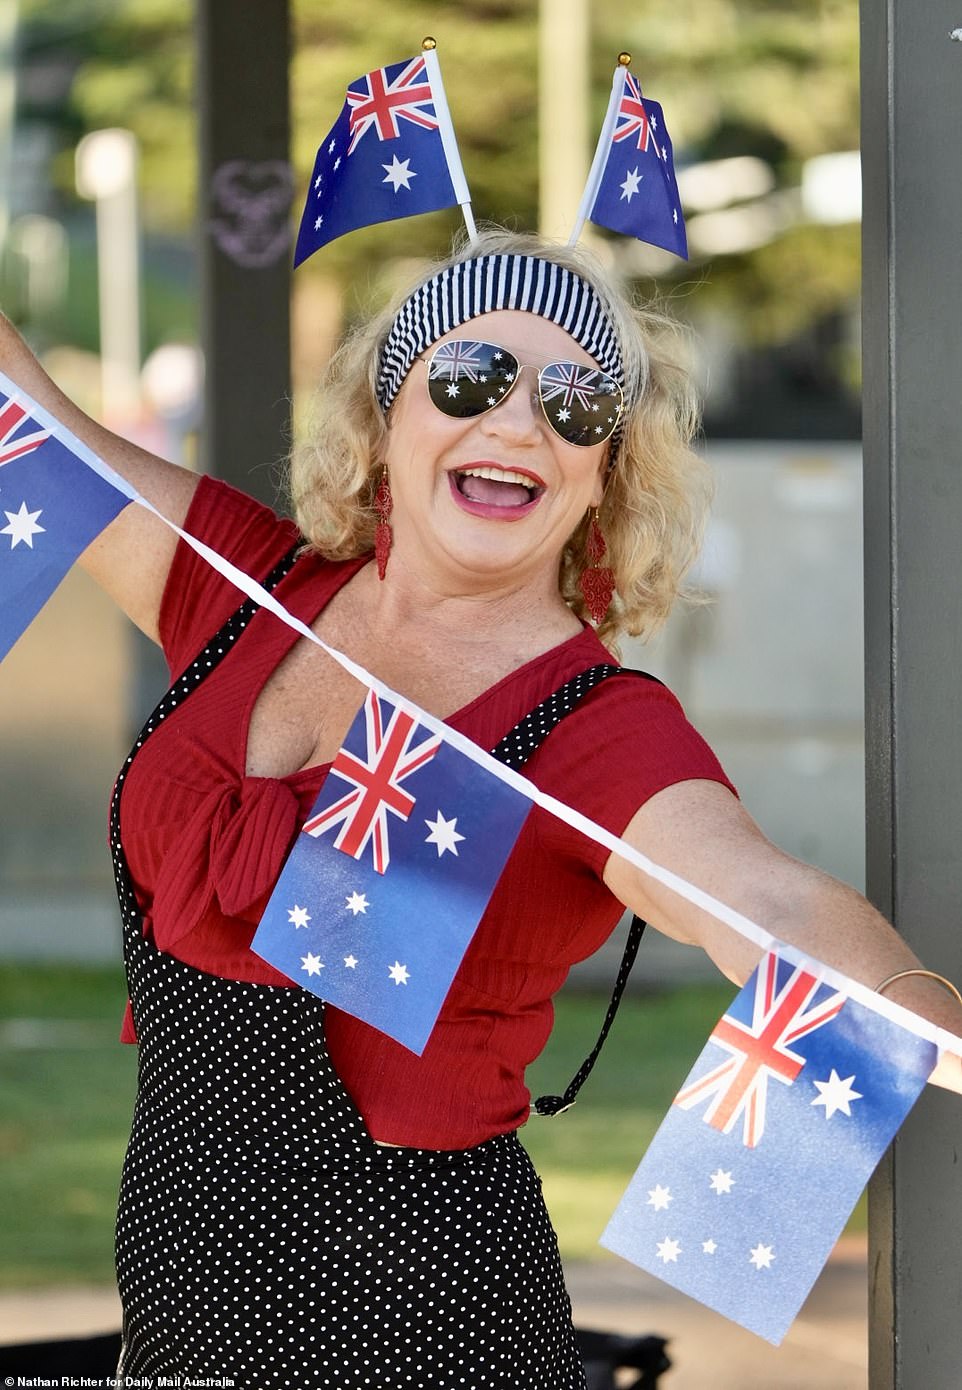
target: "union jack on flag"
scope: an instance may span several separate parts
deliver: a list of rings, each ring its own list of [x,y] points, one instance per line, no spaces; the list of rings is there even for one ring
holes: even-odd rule
[[[531,806],[527,798],[418,723],[413,716],[370,691],[351,727],[268,902],[252,944],[254,950],[290,978],[337,1007],[368,1022],[418,1054],[422,1053],[458,968]]]
[[[822,1268],[871,1173],[920,1092],[937,1059],[936,1046],[898,1024],[883,1002],[872,1009],[773,952],[765,958],[719,1022],[659,1129],[603,1235],[601,1244],[772,1342],[779,1344]],[[694,1108],[705,1098],[712,1102],[702,1118]],[[732,1054],[716,1067],[718,1047]],[[736,1133],[738,1116],[744,1117],[743,1134]]]
[[[845,995],[836,993],[818,1003],[813,1002],[819,991],[818,979],[799,968],[780,987],[777,982],[778,957],[769,954],[757,971],[751,1023],[747,1024],[727,1014],[718,1022],[708,1041],[731,1054],[727,1059],[679,1091],[674,1103],[684,1109],[691,1109],[711,1098],[703,1117],[706,1123],[728,1134],[741,1116],[743,1120],[743,1143],[752,1149],[759,1143],[765,1128],[767,1090],[769,1079],[791,1085],[805,1066],[805,1059],[791,1045],[837,1016],[845,1002]]]
[[[383,875],[389,866],[388,812],[406,821],[415,807],[415,799],[400,783],[436,756],[441,740],[435,735],[413,745],[418,723],[406,711],[395,709],[385,725],[383,701],[370,689],[365,700],[366,750],[359,756],[345,747],[340,748],[329,773],[351,784],[352,790],[337,798],[323,810],[315,812],[303,827],[305,833],[316,838],[340,824],[334,843],[338,849],[359,859],[368,844],[372,844],[374,868]]]
[[[623,94],[618,110],[618,123],[612,137],[614,142],[622,142],[637,133],[636,149],[644,151],[648,149],[652,131],[642,98],[639,84],[632,74],[626,69]]]
[[[4,657],[54,591],[78,556],[130,500],[119,478],[116,486],[108,480],[107,471],[84,445],[6,377],[0,374],[0,522],[0,586],[0,660]]]
[[[382,68],[364,75],[347,89],[347,101],[350,108],[349,126],[351,138],[347,153],[352,154],[363,136],[373,129],[381,141],[397,138],[401,135],[398,120],[407,120],[427,130],[435,130],[440,126],[433,107],[434,99],[424,57],[420,55],[401,67],[401,71],[392,79],[388,76],[390,69]]]
[[[431,51],[364,74],[349,84],[341,113],[317,151],[295,248],[295,266],[333,239],[357,228],[471,202],[448,114],[436,53]]]
[[[50,429],[35,428],[36,422],[30,417],[26,406],[18,399],[7,397],[0,406],[0,467],[39,448],[50,436]]]

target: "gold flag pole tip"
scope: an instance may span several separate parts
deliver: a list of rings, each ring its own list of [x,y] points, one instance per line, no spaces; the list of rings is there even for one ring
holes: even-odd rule
[[[421,52],[435,50],[437,46],[435,38],[431,36],[425,36],[421,44]]]
[[[626,51],[621,51],[618,56],[618,64],[621,66],[626,67],[630,66],[632,59],[632,55]]]

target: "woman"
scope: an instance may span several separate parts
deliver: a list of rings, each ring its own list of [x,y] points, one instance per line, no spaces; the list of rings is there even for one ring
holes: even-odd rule
[[[490,1386],[558,1390],[584,1385],[554,1241],[532,1169],[514,1134],[529,1112],[522,1074],[549,1034],[552,996],[572,964],[600,946],[626,905],[674,938],[702,946],[731,979],[744,980],[758,952],[730,929],[539,810],[528,817],[422,1058],[294,987],[247,948],[282,863],[361,701],[360,686],[314,646],[250,605],[151,516],[126,509],[85,554],[83,565],[166,651],[175,681],[118,778],[111,821],[141,1079],[118,1219],[118,1274],[125,1310],[124,1374],[226,1376],[238,1387]],[[483,746],[523,761],[532,780],[775,933],[871,986],[917,962],[895,933],[858,894],[774,849],[740,806],[718,763],[658,681],[610,672],[590,690],[581,673],[611,664],[600,638],[655,630],[666,614],[699,538],[708,492],[703,466],[688,448],[696,417],[687,379],[664,345],[664,325],[631,309],[584,254],[493,231],[452,257],[343,349],[321,394],[313,444],[293,465],[298,530],[226,486],[185,473],[102,431],[61,397],[8,329],[2,365],[166,514],[267,584],[317,635]],[[960,1013],[931,980],[900,980],[892,996],[942,1025],[962,1032]],[[524,717],[563,686],[570,711],[550,734]],[[948,1058],[937,1079],[959,1089],[958,1060]]]

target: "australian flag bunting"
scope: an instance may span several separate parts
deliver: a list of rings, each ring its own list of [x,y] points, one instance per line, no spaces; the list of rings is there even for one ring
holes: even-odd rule
[[[0,661],[5,656],[60,583],[77,557],[132,499],[98,470],[105,467],[71,434],[0,373],[0,523],[0,597]]]
[[[884,1015],[819,982],[815,976],[772,953],[767,955],[716,1027],[658,1131],[602,1237],[603,1245],[774,1344],[780,1343],[817,1277],[870,1175],[922,1089],[937,1060],[937,1048]]]
[[[626,67],[620,66],[615,73],[609,110],[589,178],[587,217],[594,223],[660,247],[686,260],[688,256],[687,240],[674,169],[672,144],[659,103],[642,95],[639,83]]]
[[[295,267],[326,243],[356,228],[470,202],[449,116],[435,52],[430,51],[366,74],[349,84],[342,112],[318,150],[295,248]]]
[[[531,806],[528,799],[416,722],[414,716],[369,691],[286,863],[253,940],[253,950],[293,980],[335,1006],[375,1026],[417,1054],[422,1053],[460,963]]]

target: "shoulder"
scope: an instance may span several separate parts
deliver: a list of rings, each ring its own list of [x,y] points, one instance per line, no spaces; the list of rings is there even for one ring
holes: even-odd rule
[[[200,480],[185,519],[183,530],[256,579],[262,580],[299,539],[295,523],[277,516],[271,509],[221,480],[205,477]],[[237,608],[243,599],[236,587],[182,539],[178,544],[165,585],[160,612],[160,639],[172,671],[178,671]]]
[[[619,836],[642,805],[664,789],[684,782],[710,781],[735,791],[713,750],[687,717],[679,700],[662,682],[647,673],[621,668],[597,684],[574,705],[530,760],[525,770],[538,785]],[[600,870],[608,854],[596,845],[589,849],[579,836],[578,847]],[[546,820],[542,833],[552,843],[560,836],[568,844],[570,832]]]

